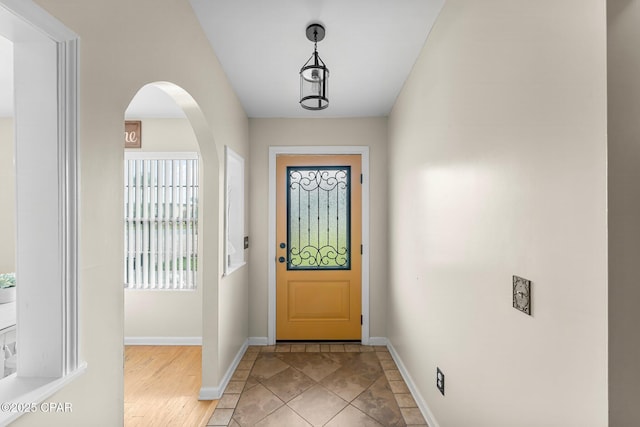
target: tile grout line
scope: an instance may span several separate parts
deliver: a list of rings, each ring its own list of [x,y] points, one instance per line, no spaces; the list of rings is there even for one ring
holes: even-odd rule
[[[373,385],[383,377],[393,397],[393,401],[400,412],[401,420],[408,425],[407,413],[412,409],[416,409],[421,412],[410,389],[403,379],[402,374],[387,346],[365,346],[371,350],[362,351],[364,346],[358,344],[357,351],[353,351],[355,346],[351,344],[332,344],[300,343],[298,344],[283,344],[258,348],[254,346],[250,346],[242,357],[241,362],[251,362],[247,369],[241,369],[249,371],[242,381],[242,387],[233,407],[227,426],[234,421],[239,401],[247,390],[247,384],[256,363],[263,355],[270,354],[287,353],[306,354],[311,353],[326,354],[335,353],[342,354],[375,352],[377,365],[381,370],[381,374],[365,388],[350,400],[345,399],[321,383],[321,381],[328,377],[331,373],[318,380],[309,377],[300,369],[281,358],[276,356],[279,360],[287,366],[282,372],[291,369],[311,380],[313,384],[285,401],[264,382],[279,374],[273,374],[263,379],[253,378],[257,383],[252,388],[259,384],[277,399],[281,404],[255,422],[261,421],[271,416],[285,406],[302,419],[311,424],[314,424],[288,404],[312,388],[318,386],[326,392],[334,396],[347,404],[322,424],[329,423],[346,409],[350,407],[368,418],[379,421],[352,404],[355,401]],[[397,395],[408,395],[411,399],[406,406],[401,406]],[[426,425],[424,418],[420,413],[422,425]],[[310,345],[313,349],[318,348],[319,351],[308,351]],[[248,359],[244,359],[247,354],[255,354]],[[232,381],[235,376],[240,366],[238,366],[232,377]],[[328,351],[321,351],[325,344]],[[237,393],[228,393],[226,391],[222,396]],[[393,371],[399,374],[387,374]],[[290,351],[295,347],[295,351]]]

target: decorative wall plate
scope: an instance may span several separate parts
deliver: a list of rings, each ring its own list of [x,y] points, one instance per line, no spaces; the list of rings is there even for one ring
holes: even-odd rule
[[[531,316],[531,300],[530,296],[531,288],[531,281],[514,275],[513,278],[513,307]]]

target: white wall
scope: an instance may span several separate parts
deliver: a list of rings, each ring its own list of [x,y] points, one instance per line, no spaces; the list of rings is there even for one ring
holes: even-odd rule
[[[15,234],[16,230],[15,219],[15,182],[14,159],[14,141],[13,118],[0,118],[0,273],[14,272],[16,270],[15,265]]]
[[[268,192],[269,174],[268,152],[270,146],[370,146],[370,189],[370,231],[370,335],[374,337],[386,337],[387,255],[387,176],[386,147],[387,131],[386,118],[355,118],[353,119],[249,119],[251,154],[250,192],[251,214],[250,257],[249,337],[267,337],[268,303],[268,262],[276,262],[268,259]]]
[[[25,426],[114,426],[123,424],[123,361],[124,293],[122,282],[123,139],[125,109],[139,88],[152,81],[170,81],[185,89],[196,100],[202,111],[202,118],[192,109],[190,119],[197,119],[197,135],[202,156],[204,180],[209,184],[204,196],[203,266],[203,386],[216,387],[230,362],[229,355],[237,352],[246,336],[246,278],[240,274],[235,278],[221,281],[218,274],[221,264],[218,254],[221,248],[218,236],[222,233],[221,208],[218,204],[223,167],[223,146],[228,144],[243,154],[248,150],[248,130],[247,119],[188,2],[164,0],[62,2],[55,0],[36,0],[39,4],[80,36],[80,142],[81,164],[80,319],[80,357],[88,363],[88,372],[48,400],[73,404],[73,413],[55,415],[38,413],[24,416],[14,424]]]
[[[608,112],[609,234],[609,386],[610,427],[634,427],[640,425],[640,412],[637,405],[640,400],[640,334],[637,329],[640,324],[640,311],[637,306],[640,299],[640,289],[637,278],[640,255],[640,194],[638,190],[640,181],[640,89],[640,53],[637,42],[640,38],[640,0],[608,0],[607,5],[608,27]]]
[[[221,278],[219,286],[219,326],[218,330],[219,340],[219,370],[222,376],[232,362],[238,351],[249,336],[249,262],[243,266],[238,268],[228,275]],[[247,144],[229,144],[234,151],[245,160],[245,198],[244,205],[245,209],[244,228],[245,236],[250,235],[251,231],[249,220],[253,208],[250,204],[249,174],[252,166],[249,151],[249,130],[248,121],[244,121],[243,137]],[[224,221],[224,165],[221,169],[220,180],[221,184],[220,193],[220,210],[219,214],[221,225]],[[223,275],[224,249],[224,235],[221,230],[219,244],[219,274]],[[220,153],[221,164],[224,164],[224,153]],[[248,254],[249,250],[245,250],[245,260],[248,260]],[[204,321],[206,326],[206,317]]]
[[[389,123],[390,197],[390,279],[388,337],[440,426],[598,427],[607,426],[607,290],[605,1],[601,0],[549,0],[530,2],[506,0],[448,0],[391,114]],[[512,308],[512,274],[533,280],[533,316],[528,316]],[[446,375],[446,396],[440,395],[435,383],[437,365]]]
[[[125,338],[184,337],[202,337],[202,270],[199,270],[197,276],[197,289],[187,291],[155,291],[127,289],[125,293],[124,305],[125,313],[124,334]],[[124,151],[169,152],[181,151],[186,152],[199,152],[197,140],[188,119],[170,118],[157,119],[143,118],[142,123],[142,137],[143,143],[141,149],[128,149]],[[127,117],[127,119],[136,120],[136,117]],[[202,249],[200,238],[199,253]],[[201,185],[205,184],[200,180]]]

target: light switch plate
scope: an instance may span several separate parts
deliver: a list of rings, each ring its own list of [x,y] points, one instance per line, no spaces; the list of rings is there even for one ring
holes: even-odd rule
[[[522,312],[528,315],[531,315],[531,281],[518,276],[513,275],[513,307]]]
[[[436,383],[437,387],[443,396],[445,395],[445,378],[443,372],[439,369],[441,368],[437,367],[437,372]]]

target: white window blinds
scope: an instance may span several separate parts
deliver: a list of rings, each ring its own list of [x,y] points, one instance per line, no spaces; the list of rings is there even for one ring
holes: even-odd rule
[[[167,289],[172,290],[195,289],[197,276],[198,184],[198,153],[162,153],[126,152],[124,172],[124,218],[125,262],[124,281],[125,287],[131,289]]]

